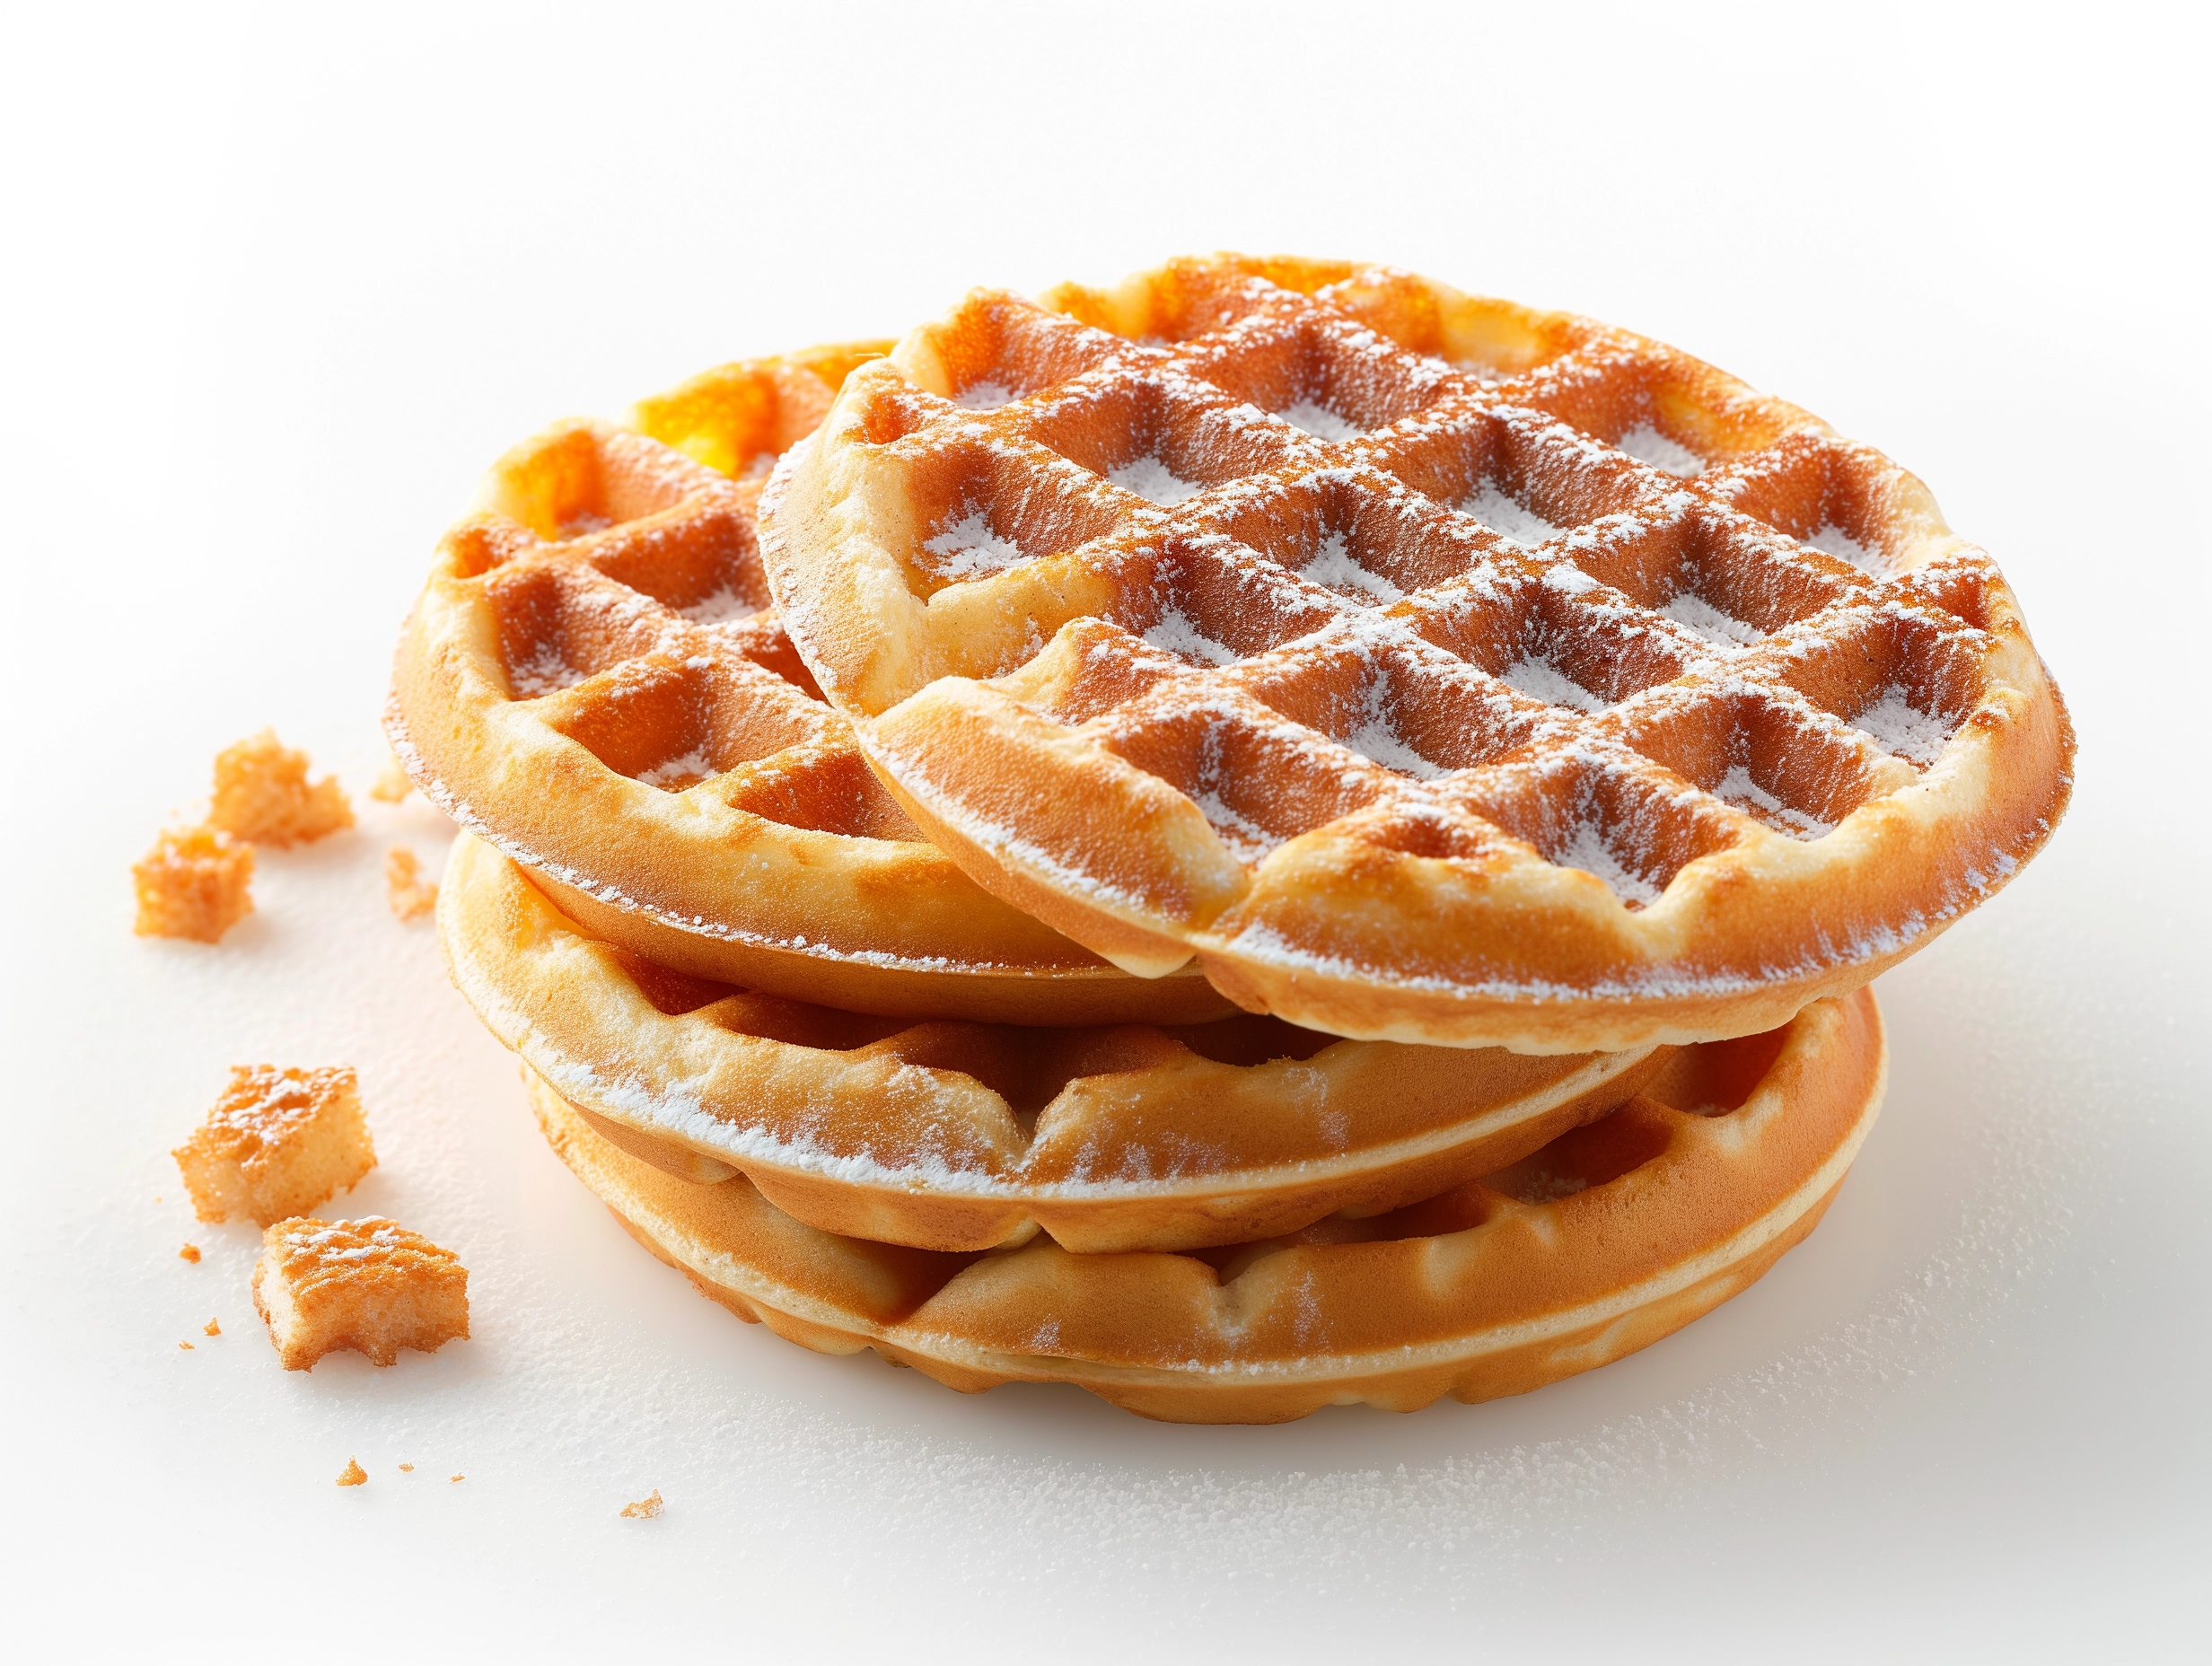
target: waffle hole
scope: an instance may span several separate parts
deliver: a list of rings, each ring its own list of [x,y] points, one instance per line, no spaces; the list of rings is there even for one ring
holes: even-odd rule
[[[1524,697],[1549,706],[1589,713],[1598,713],[1643,689],[1681,676],[1687,666],[1681,650],[1615,605],[1590,601],[1558,583],[1534,583],[1516,586],[1501,606],[1479,610],[1451,629],[1445,644]]]
[[[1384,348],[1371,332],[1309,320],[1294,322],[1252,320],[1192,366],[1196,373],[1239,399],[1277,416],[1312,439],[1332,443],[1387,426],[1433,401],[1447,383],[1413,360]]]
[[[1698,858],[1732,846],[1739,837],[1724,814],[1709,805],[1667,790],[1625,769],[1579,758],[1567,765],[1495,771],[1474,778],[1470,802],[1477,810],[1558,866],[1579,870],[1602,881],[1625,907],[1635,910],[1657,901],[1679,871]]]
[[[485,594],[496,620],[501,657],[513,699],[527,700],[560,691],[653,650],[655,636],[653,620],[637,608],[636,595],[595,576],[546,566],[496,569],[485,581]]]
[[[1425,780],[1488,761],[1525,741],[1527,725],[1512,707],[1497,700],[1493,686],[1457,665],[1429,663],[1404,651],[1382,653],[1348,644],[1338,650],[1304,653],[1277,677],[1257,673],[1243,684],[1248,694],[1296,723],[1323,732],[1355,753],[1399,775]]]
[[[1810,650],[1788,669],[1785,680],[1817,705],[1859,731],[1883,750],[1922,770],[1934,764],[1978,698],[1980,678],[1979,656],[1962,631],[1944,628],[1927,618],[1907,616],[1874,617],[1847,636]]]
[[[1529,1157],[1484,1178],[1482,1184],[1493,1191],[1528,1205],[1542,1205],[1604,1187],[1654,1162],[1666,1152],[1674,1134],[1663,1109],[1646,1099],[1634,1099],[1596,1123],[1567,1132]]]
[[[725,799],[733,807],[786,827],[856,837],[919,843],[923,836],[860,757],[848,750],[794,758],[785,767],[751,770]]]
[[[1869,796],[1872,785],[1863,754],[1805,717],[1804,712],[1750,695],[1699,706],[1673,707],[1653,714],[1623,737],[1635,750],[1769,828],[1804,841],[1822,837]]]
[[[1716,516],[1669,516],[1592,550],[1572,551],[1576,566],[1644,606],[1665,615],[1710,646],[1726,651],[1751,645],[1853,593],[1851,584],[1800,558],[1766,535]]]
[[[764,702],[732,684],[734,678],[768,676],[756,670],[645,659],[627,664],[597,681],[573,711],[565,714],[558,728],[617,773],[665,791],[680,792],[736,766],[812,739],[823,719],[786,702]]]
[[[605,552],[588,557],[593,568],[631,589],[650,596],[693,622],[711,624],[742,620],[770,605],[771,601],[751,524],[733,507],[719,513],[686,516],[661,529],[654,538],[609,540]]]
[[[1698,362],[1662,348],[1611,357],[1588,365],[1581,374],[1565,375],[1534,391],[1530,401],[1648,468],[1676,478],[1692,478],[1725,460],[1773,445],[1786,431],[1789,418],[1778,409],[1746,397],[1748,391],[1731,378]]]
[[[1034,418],[1031,433],[1046,447],[1118,487],[1157,506],[1169,507],[1219,485],[1282,466],[1293,458],[1295,443],[1278,431],[1237,418],[1230,407],[1156,381],[1091,390],[1056,401]]]
[[[1791,1031],[1787,1025],[1758,1035],[1679,1048],[1643,1090],[1645,1097],[1689,1114],[1712,1118],[1733,1113],[1748,1102],[1772,1068],[1787,1042]]]
[[[1903,473],[1868,448],[1811,433],[1789,434],[1770,449],[1739,460],[1718,485],[1738,511],[1772,527],[1803,546],[1876,579],[1888,575],[1901,550],[1898,531],[1884,511]]]
[[[929,333],[955,407],[985,413],[1094,368],[1113,354],[1114,344],[1069,320],[1006,295],[991,294],[973,297]]]
[[[1220,523],[1224,531],[1277,565],[1355,603],[1385,606],[1463,573],[1480,560],[1484,551],[1439,511],[1411,499],[1384,476],[1332,471],[1228,505]]]
[[[1142,581],[1128,584],[1118,604],[1116,623],[1153,647],[1198,666],[1224,666],[1251,658],[1319,630],[1339,616],[1336,609],[1283,578],[1251,552],[1213,540],[1170,540]]]

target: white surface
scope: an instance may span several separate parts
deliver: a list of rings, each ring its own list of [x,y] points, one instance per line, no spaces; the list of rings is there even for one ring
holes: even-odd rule
[[[206,1657],[373,1641],[417,1653],[1094,1658],[1334,1657],[1429,1641],[1444,1653],[2154,1657],[2206,1647],[2208,1137],[2205,657],[2207,522],[2201,39],[2111,7],[2080,32],[1875,8],[1601,11],[1491,33],[1458,13],[1112,11],[701,18],[616,6],[566,17],[168,13],[57,22],[17,8],[0,43],[9,737],[4,1031],[5,1613],[12,1653]],[[906,326],[981,280],[1032,288],[1213,245],[1356,252],[1673,338],[1901,458],[2006,566],[2080,724],[2077,803],[2054,846],[2009,892],[1883,984],[1896,1052],[1890,1108],[1827,1223],[1755,1291],[1646,1355],[1517,1402],[1229,1431],[1158,1427],[1049,1389],[961,1398],[872,1358],[819,1359],[728,1318],[633,1247],[537,1141],[509,1066],[443,983],[430,934],[385,916],[376,868],[392,837],[436,855],[434,816],[363,802],[362,832],[264,863],[258,916],[217,951],[133,939],[125,871],[223,743],[268,723],[366,788],[388,645],[437,535],[496,452],[562,413],[610,409],[723,358]],[[461,1250],[472,1270],[476,1338],[379,1373],[351,1355],[285,1374],[250,1316],[250,1228],[194,1226],[167,1157],[237,1060],[356,1063],[384,1163],[345,1206],[390,1212]],[[668,1513],[640,1523],[613,1512],[658,1486]]]

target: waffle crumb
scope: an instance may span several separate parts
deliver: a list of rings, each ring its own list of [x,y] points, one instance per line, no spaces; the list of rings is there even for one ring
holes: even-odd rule
[[[389,905],[394,916],[403,922],[411,921],[430,913],[435,908],[437,885],[422,881],[421,863],[412,851],[396,845],[388,850],[385,866]]]
[[[241,1214],[261,1226],[315,1208],[341,1188],[355,1186],[377,1162],[359,1100],[355,1072],[347,1066],[305,1070],[263,1065],[233,1067],[229,1085],[188,1142],[173,1151],[199,1220],[213,1223]]]
[[[301,1217],[268,1226],[252,1281],[254,1299],[285,1370],[307,1370],[329,1352],[349,1348],[364,1354],[378,1367],[392,1364],[403,1346],[432,1353],[451,1340],[469,1337],[467,1272],[453,1253],[382,1216],[333,1223]]]
[[[412,782],[396,757],[389,757],[375,783],[369,788],[369,796],[380,802],[394,804],[403,800],[412,789]]]
[[[136,934],[214,943],[254,908],[250,889],[254,867],[253,849],[223,831],[206,826],[162,832],[149,853],[132,868],[137,907]]]
[[[457,1472],[449,1477],[450,1483],[458,1483],[466,1479],[465,1475]]]
[[[188,1340],[179,1342],[178,1346],[180,1349],[186,1351],[194,1351],[194,1345]]]
[[[270,729],[225,749],[216,758],[209,824],[250,842],[282,847],[315,840],[354,824],[353,810],[335,776],[311,785],[306,778],[310,762],[305,753],[284,748]]]
[[[340,1486],[358,1486],[365,1484],[368,1477],[366,1473],[359,1465],[356,1459],[349,1458],[348,1463],[338,1478],[336,1484]]]
[[[222,1332],[217,1319],[212,1317],[204,1328],[204,1335],[210,1337],[221,1336]]]
[[[618,1513],[625,1518],[653,1518],[660,1516],[663,1513],[664,1505],[662,1496],[656,1488],[646,1498],[626,1504]]]
[[[185,1242],[179,1252],[180,1258],[193,1264],[200,1263],[203,1254],[198,1246],[189,1242]]]
[[[400,1472],[411,1473],[416,1466],[410,1462],[399,1462],[397,1467]]]

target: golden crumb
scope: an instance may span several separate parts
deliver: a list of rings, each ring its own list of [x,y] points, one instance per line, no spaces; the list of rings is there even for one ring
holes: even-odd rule
[[[212,1317],[204,1328],[204,1335],[210,1337],[215,1337],[222,1334],[217,1319]]]
[[[325,1354],[347,1347],[364,1354],[379,1367],[394,1363],[402,1346],[432,1353],[448,1341],[469,1337],[467,1272],[453,1253],[382,1216],[351,1222],[293,1218],[268,1226],[251,1281],[255,1302],[286,1370],[307,1370]]]
[[[188,1341],[180,1341],[178,1345],[180,1349],[187,1351],[194,1351],[194,1345]]]
[[[664,1504],[657,1487],[645,1498],[625,1505],[619,1513],[619,1516],[627,1518],[652,1518],[660,1516],[663,1513]]]
[[[410,1462],[400,1462],[397,1467],[402,1472],[412,1472],[415,1468],[414,1464]]]
[[[365,1484],[368,1478],[366,1472],[358,1465],[357,1459],[349,1459],[348,1464],[338,1478],[336,1485],[342,1486],[358,1486]]]
[[[436,884],[423,881],[420,861],[410,849],[395,846],[388,850],[385,866],[389,905],[393,914],[404,923],[427,915],[434,908],[438,892]]]
[[[190,1138],[173,1152],[199,1220],[217,1223],[240,1214],[261,1225],[315,1208],[342,1188],[356,1185],[377,1162],[352,1069],[347,1065],[307,1070],[264,1065],[233,1067],[229,1084]]]
[[[214,943],[254,909],[250,890],[255,860],[251,847],[215,829],[204,827],[163,832],[150,852],[132,868],[137,908],[134,929],[136,934]]]
[[[198,1246],[187,1241],[179,1251],[180,1258],[189,1263],[198,1264],[202,1260],[202,1253]]]
[[[369,790],[370,796],[379,802],[395,803],[402,801],[412,789],[412,782],[397,757],[389,757],[375,784]]]
[[[451,1483],[458,1483],[463,1481],[466,1477],[462,1474],[457,1473],[451,1476],[449,1479]]]
[[[354,824],[353,811],[335,776],[310,785],[306,777],[310,761],[304,753],[285,749],[270,729],[225,749],[216,758],[209,823],[249,842],[281,847],[317,839]]]

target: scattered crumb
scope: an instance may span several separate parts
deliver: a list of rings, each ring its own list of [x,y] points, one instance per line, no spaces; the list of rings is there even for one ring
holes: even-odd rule
[[[396,757],[389,757],[374,785],[369,790],[369,795],[379,802],[395,803],[404,799],[412,789],[411,780]]]
[[[204,827],[162,832],[151,851],[132,869],[137,905],[136,934],[214,943],[254,909],[250,889],[254,865],[252,847],[215,829]]]
[[[204,1335],[210,1337],[215,1337],[222,1334],[217,1319],[212,1317],[204,1328]]]
[[[452,1483],[458,1483],[465,1480],[465,1475],[457,1473],[451,1476],[448,1480]]]
[[[356,1459],[349,1458],[348,1463],[337,1480],[337,1485],[342,1486],[356,1486],[364,1485],[368,1477],[366,1473],[359,1465]]]
[[[189,1263],[198,1264],[202,1260],[202,1253],[198,1246],[187,1241],[179,1251],[180,1258]]]
[[[233,1067],[230,1083],[198,1129],[174,1153],[199,1220],[217,1223],[241,1214],[261,1226],[317,1207],[342,1188],[352,1188],[375,1165],[376,1157],[361,1108],[355,1073],[348,1065],[306,1070],[263,1065]]]
[[[397,1467],[402,1472],[412,1472],[416,1466],[410,1462],[400,1462]]]
[[[222,751],[216,758],[209,824],[250,842],[283,847],[315,840],[354,824],[353,811],[335,776],[310,785],[306,777],[310,761],[305,753],[284,749],[272,730],[266,730]]]
[[[350,1222],[294,1218],[268,1226],[251,1281],[255,1302],[286,1370],[307,1370],[326,1353],[348,1348],[365,1354],[379,1367],[394,1363],[402,1346],[432,1353],[448,1341],[469,1337],[467,1272],[452,1253],[382,1217]]]
[[[430,913],[436,907],[437,885],[422,881],[420,861],[410,849],[395,846],[388,850],[385,866],[389,906],[399,921],[411,921]]]
[[[645,1498],[625,1505],[618,1513],[625,1518],[655,1518],[663,1513],[664,1505],[662,1496],[656,1488]]]
[[[180,1341],[178,1345],[180,1349],[187,1351],[194,1351],[194,1345],[188,1341]]]

